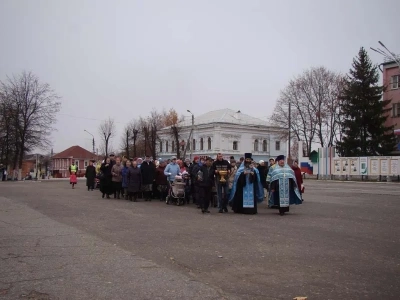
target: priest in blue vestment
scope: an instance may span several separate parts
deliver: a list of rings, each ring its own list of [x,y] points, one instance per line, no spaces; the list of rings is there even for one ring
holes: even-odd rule
[[[260,181],[260,177],[259,172],[252,164],[252,153],[245,153],[245,159],[236,172],[232,188],[230,195],[229,203],[235,213],[250,214],[257,214],[257,203],[261,203],[264,198],[264,191],[263,186]]]
[[[285,163],[285,158],[283,155],[279,155],[276,160],[276,167],[272,171],[270,175],[270,184],[269,207],[275,206],[279,207],[279,212],[282,217],[285,212],[289,212],[289,205],[293,204],[297,205],[302,203],[301,197],[296,180],[294,172],[290,166]]]

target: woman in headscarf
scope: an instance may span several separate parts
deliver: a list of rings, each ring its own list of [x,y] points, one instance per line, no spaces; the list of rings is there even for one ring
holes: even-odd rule
[[[100,183],[100,190],[102,194],[102,198],[107,197],[108,200],[113,191],[112,184],[112,178],[111,169],[112,167],[111,162],[109,157],[107,157],[100,167],[101,174]]]

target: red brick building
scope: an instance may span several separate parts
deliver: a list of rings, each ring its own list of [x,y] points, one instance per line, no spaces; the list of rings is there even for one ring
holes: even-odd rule
[[[386,122],[386,126],[394,126],[396,135],[398,139],[397,151],[400,151],[400,68],[398,64],[393,60],[387,60],[382,64],[383,68],[383,85],[386,86],[386,90],[384,93],[384,99],[386,100],[391,99],[391,103],[389,104],[391,109],[389,112],[388,118]]]
[[[78,177],[84,176],[86,168],[89,164],[89,160],[98,160],[97,156],[91,152],[79,146],[73,146],[59,153],[55,154],[52,158],[52,170],[53,168],[52,176],[58,178],[62,178],[69,177],[69,168],[73,161],[78,167],[78,174],[77,172]]]

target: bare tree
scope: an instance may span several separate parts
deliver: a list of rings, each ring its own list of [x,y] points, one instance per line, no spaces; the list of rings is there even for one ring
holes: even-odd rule
[[[125,156],[129,158],[130,156],[130,141],[132,137],[132,132],[130,126],[130,124],[129,124],[125,126],[123,135],[121,139],[121,144],[120,148],[123,149],[124,149],[125,155]]]
[[[334,146],[339,129],[339,96],[342,85],[342,76],[326,69],[325,67],[318,67],[306,71],[301,75],[290,81],[286,88],[281,92],[281,96],[278,100],[272,116],[272,122],[276,125],[290,129],[294,137],[305,142],[307,146],[307,153],[311,153],[311,146],[314,141],[322,146],[320,147]],[[290,102],[291,108],[291,121],[289,125],[288,108]]]
[[[1,106],[2,117],[1,126],[1,130],[6,132],[6,142],[11,143],[14,148],[14,157],[13,162],[14,168],[21,168],[24,156],[28,152],[36,148],[45,149],[51,145],[51,133],[55,130],[53,126],[56,121],[56,115],[59,111],[61,106],[58,95],[50,88],[49,84],[40,82],[37,76],[29,72],[24,72],[18,76],[8,77],[5,82],[0,82]]]
[[[109,151],[111,151],[110,143],[114,137],[116,133],[115,123],[113,119],[109,118],[108,119],[103,121],[100,125],[98,131],[101,137],[102,137],[101,146],[100,145],[101,152],[105,154],[105,156],[108,156]]]
[[[137,157],[137,146],[140,129],[140,124],[138,120],[133,120],[131,123],[131,130],[132,134],[133,150],[133,156],[136,157]]]
[[[140,137],[142,140],[141,151],[139,152],[141,157],[142,156],[147,155],[149,147],[150,131],[150,126],[148,120],[148,118],[144,118],[140,117],[139,122],[140,126],[139,124],[140,132],[139,130]]]
[[[148,117],[149,131],[149,148],[150,152],[154,159],[157,157],[157,143],[160,139],[158,134],[160,130],[164,127],[164,123],[163,114],[158,112],[156,109],[153,109],[150,114],[149,119]]]
[[[184,117],[182,116],[179,117],[178,114],[175,109],[171,108],[168,112],[164,112],[164,117],[163,115],[164,122],[164,126],[170,128],[170,133],[173,139],[175,149],[177,158],[179,159],[181,155],[180,138],[181,128],[179,124],[181,122],[184,120]]]

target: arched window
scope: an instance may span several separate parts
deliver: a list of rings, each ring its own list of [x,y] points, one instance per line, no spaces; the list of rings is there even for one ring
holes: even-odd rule
[[[175,152],[175,143],[176,142],[172,141],[171,146],[172,150],[171,148],[172,152]]]
[[[200,140],[200,150],[204,150],[204,141],[202,137]]]
[[[169,152],[169,148],[168,141],[166,141],[166,152]]]
[[[211,143],[211,139],[209,136],[208,139],[208,150],[211,150],[212,146],[211,148],[212,145]]]
[[[263,147],[262,145],[263,151],[263,152],[267,152],[268,151],[267,146],[267,140],[264,140],[263,143]]]
[[[238,142],[237,141],[233,141],[233,150],[238,150]]]
[[[192,144],[193,146],[193,150],[196,150],[196,141],[194,138]]]
[[[164,142],[160,141],[159,146],[159,152],[163,152],[163,143]]]
[[[255,152],[259,151],[259,142],[257,138],[254,143],[254,150]]]

